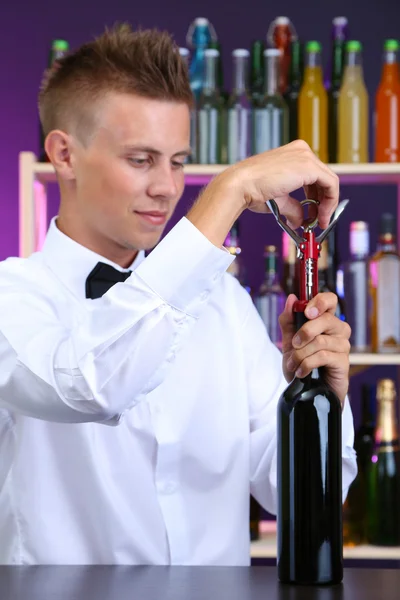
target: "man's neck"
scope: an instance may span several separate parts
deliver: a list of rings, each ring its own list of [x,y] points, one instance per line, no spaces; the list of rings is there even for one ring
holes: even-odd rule
[[[79,225],[71,223],[69,219],[60,212],[56,222],[56,226],[62,233],[88,249],[118,265],[123,268],[127,268],[132,264],[138,253],[138,250],[132,250],[119,246],[110,240],[98,239],[96,235],[87,231]]]

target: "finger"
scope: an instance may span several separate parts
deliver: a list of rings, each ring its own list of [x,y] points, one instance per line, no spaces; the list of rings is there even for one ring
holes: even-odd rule
[[[295,350],[288,356],[286,365],[288,370],[293,374],[303,361],[314,354],[323,351],[327,351],[342,354],[349,354],[350,350],[350,344],[348,339],[335,337],[323,334],[319,335],[306,345],[299,349]]]
[[[342,321],[330,313],[326,312],[317,318],[309,321],[304,324],[295,335],[292,342],[293,348],[298,349],[302,348],[316,338],[318,335],[325,334],[342,338],[349,339],[351,331],[347,323]]]
[[[293,304],[297,301],[297,297],[293,294],[290,294],[287,299],[284,310],[279,317],[279,324],[281,329],[282,335],[282,352],[284,353],[293,349],[292,342],[293,336],[296,331],[295,320],[293,310]]]
[[[288,226],[293,229],[297,229],[302,225],[304,216],[302,207],[299,201],[289,195],[277,197],[274,199],[278,206],[280,214],[286,217]],[[270,211],[267,205],[267,211],[270,212]]]
[[[308,319],[313,319],[324,313],[328,312],[333,315],[336,313],[337,307],[338,299],[336,294],[332,292],[325,292],[321,293],[318,293],[313,299],[309,301],[305,310],[305,314]]]
[[[319,201],[318,216],[319,225],[322,229],[326,229],[329,224],[331,216],[338,204],[339,200],[339,179],[337,175],[322,162],[316,158],[315,169],[306,180],[304,188],[308,197]]]
[[[349,369],[348,354],[341,354],[324,350],[317,352],[303,360],[295,372],[296,377],[305,377],[309,374],[316,368],[326,367],[329,369],[334,369],[340,374],[347,374]]]

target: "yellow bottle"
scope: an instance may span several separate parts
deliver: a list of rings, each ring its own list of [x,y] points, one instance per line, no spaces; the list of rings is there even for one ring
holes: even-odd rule
[[[328,133],[327,110],[327,93],[324,86],[321,62],[321,44],[316,41],[311,41],[306,44],[306,60],[302,86],[300,90],[298,107],[299,131],[299,138],[305,140],[320,160],[324,162],[328,162]]]
[[[338,162],[343,163],[361,163],[368,162],[368,95],[364,81],[362,62],[362,44],[357,41],[349,41],[346,45],[346,64],[339,96],[338,109]]]

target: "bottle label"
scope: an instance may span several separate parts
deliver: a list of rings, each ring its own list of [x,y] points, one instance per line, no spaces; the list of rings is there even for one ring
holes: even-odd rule
[[[395,351],[400,343],[400,314],[398,302],[400,295],[400,277],[399,260],[397,256],[388,256],[383,258],[378,263],[377,300],[377,323],[378,345],[378,351]]]

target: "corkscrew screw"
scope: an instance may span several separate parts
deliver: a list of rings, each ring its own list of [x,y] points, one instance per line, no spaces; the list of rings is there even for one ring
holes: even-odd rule
[[[315,235],[314,230],[318,224],[318,214],[313,218],[308,218],[304,220],[301,228],[303,231],[301,235],[287,225],[287,223],[283,220],[276,202],[272,199],[266,202],[267,205],[275,217],[278,224],[291,238],[295,242],[297,249],[297,257],[300,263],[299,270],[299,300],[295,303],[293,308],[294,312],[304,313],[305,308],[308,303],[318,292],[318,260],[321,248],[321,245],[336,225],[339,218],[348,204],[349,200],[344,200],[338,205],[331,218],[330,223],[326,229],[321,232],[319,236]],[[301,206],[314,205],[318,206],[319,202],[312,199],[307,199],[300,202]]]

